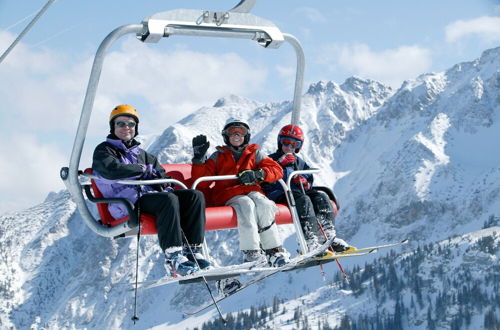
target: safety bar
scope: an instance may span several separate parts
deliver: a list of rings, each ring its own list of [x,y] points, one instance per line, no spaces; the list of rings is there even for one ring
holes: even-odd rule
[[[297,170],[290,173],[287,179],[287,180],[286,184],[290,191],[291,185],[291,181],[296,175],[305,174],[310,174],[319,173],[320,171],[320,169],[312,168],[311,169],[303,170]]]
[[[116,180],[116,183],[120,184],[129,185],[153,185],[169,183],[173,183],[178,185],[184,189],[188,189],[186,185],[182,182],[178,180],[170,178],[166,179],[162,179],[140,180]],[[84,173],[79,176],[91,179],[97,180],[102,179],[95,175],[91,174]],[[83,185],[87,185],[91,183],[89,182],[79,182]]]
[[[302,254],[307,253],[308,249],[305,238],[300,221],[291,189],[290,184],[290,178],[289,178],[286,183],[281,179],[278,180],[284,191],[290,211],[295,229],[299,246]],[[201,177],[194,181],[191,189],[196,189],[199,183],[209,181],[213,181],[230,180],[237,179],[237,175],[223,175],[219,176],[211,176]],[[316,173],[320,171],[319,169],[312,169],[308,170],[298,170],[291,173],[290,177],[292,177],[299,174],[309,174]]]
[[[229,180],[237,179],[237,176],[235,175],[221,175],[219,176],[209,176],[201,177],[195,180],[191,188],[192,189],[196,189],[197,185],[202,182],[210,181],[214,181]]]
[[[308,249],[303,231],[300,222],[299,216],[297,211],[294,197],[291,188],[291,179],[295,176],[301,174],[311,174],[320,172],[320,169],[309,169],[307,170],[297,170],[290,173],[286,183],[286,185],[282,179],[280,179],[280,183],[284,189],[285,193],[294,224],[295,224],[299,243],[302,253],[307,253]]]

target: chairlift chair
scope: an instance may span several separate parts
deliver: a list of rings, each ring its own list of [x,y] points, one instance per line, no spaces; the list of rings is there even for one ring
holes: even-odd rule
[[[129,201],[103,198],[93,181],[94,177],[91,168],[80,172],[79,164],[101,73],[107,50],[120,38],[129,34],[135,34],[138,40],[145,43],[157,43],[163,38],[179,35],[205,37],[215,37],[249,39],[255,41],[264,48],[277,48],[286,42],[293,46],[297,61],[291,125],[297,125],[300,117],[301,99],[305,63],[303,50],[299,42],[293,35],[281,32],[272,22],[249,13],[256,0],[243,0],[231,10],[221,12],[191,9],[178,9],[157,13],[146,18],[139,24],[132,24],[121,26],[112,31],[101,43],[96,53],[92,68],[70,159],[69,167],[63,167],[59,173],[72,197],[86,225],[97,234],[106,237],[123,237],[137,233],[138,224],[141,220],[141,234],[156,234],[155,217],[148,214],[142,214],[140,219],[135,215],[134,206]],[[172,183],[183,188],[189,187],[195,189],[199,182],[236,178],[234,176],[204,177],[193,183],[190,176],[191,164],[162,165],[173,179],[146,180],[123,180],[118,182],[125,184],[147,184]],[[279,224],[293,223],[297,234],[297,238],[301,252],[305,253],[307,248],[290,187],[290,181],[293,175],[315,173],[320,170],[295,171],[289,178],[287,183],[280,181],[287,195],[288,205],[278,205],[279,210],[275,221]],[[213,230],[235,228],[237,224],[236,214],[230,206],[207,207],[206,212],[207,217],[206,230]],[[129,216],[118,220],[113,219],[107,210],[107,204],[111,202],[125,203],[129,210]],[[83,190],[90,201],[97,203],[100,220],[95,218],[87,206]],[[327,188],[321,188],[329,194],[337,214],[337,204],[332,192]]]

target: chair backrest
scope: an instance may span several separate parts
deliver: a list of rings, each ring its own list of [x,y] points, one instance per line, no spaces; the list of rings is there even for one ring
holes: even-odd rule
[[[191,186],[194,181],[191,177],[191,164],[162,164],[161,166],[164,168],[168,176],[169,176],[184,183],[188,188],[191,187]]]
[[[191,172],[192,164],[163,164],[161,165],[165,170],[167,175],[175,179],[180,181],[185,184],[189,189],[195,181],[192,179]],[[214,185],[210,185],[207,187],[202,187],[198,186],[196,189],[201,191],[204,194],[207,208],[214,206],[211,189]]]

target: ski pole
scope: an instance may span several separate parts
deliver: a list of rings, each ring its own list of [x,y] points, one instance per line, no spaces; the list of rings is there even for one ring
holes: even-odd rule
[[[346,283],[350,283],[349,279],[342,266],[341,265],[339,260],[337,259],[336,258],[336,262],[343,276]],[[326,239],[328,240],[329,239],[324,230],[321,224],[317,218],[316,219],[317,223],[320,229],[320,230],[325,238]],[[333,252],[334,252],[332,248],[330,247],[329,249]]]
[[[139,200],[141,196],[141,187],[139,184],[137,187],[138,197],[138,201],[136,209],[137,209],[138,227],[137,239],[136,260],[136,271],[135,278],[134,301],[134,314],[132,318],[131,319],[135,325],[136,323],[139,319],[137,315],[137,303],[138,287],[139,255],[140,243],[141,227],[141,223],[140,204]]]
[[[217,302],[212,292],[204,275],[201,276],[206,287],[217,310],[224,325],[225,327],[227,324],[227,322],[223,315]],[[181,229],[182,234],[190,252],[193,256],[193,258],[195,262],[199,269],[201,269],[197,259],[194,256],[194,254],[190,244],[183,230]]]

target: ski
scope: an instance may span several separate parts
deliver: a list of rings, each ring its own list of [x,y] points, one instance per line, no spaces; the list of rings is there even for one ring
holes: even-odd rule
[[[326,243],[319,248],[302,256],[297,257],[290,263],[271,272],[263,273],[256,276],[244,283],[240,284],[238,288],[226,294],[221,294],[215,298],[215,302],[217,303],[233,295],[250,286],[275,274],[282,271],[291,271],[314,266],[330,262],[342,258],[364,256],[375,252],[379,249],[394,247],[403,245],[409,243],[408,238],[400,242],[363,248],[358,249],[354,247],[344,252],[335,252],[327,251],[325,255],[321,256],[316,256],[320,253],[327,249],[331,245]],[[185,311],[182,313],[189,315],[196,314],[214,305],[214,301],[208,301],[206,303],[191,310]]]
[[[144,290],[153,288],[174,283],[185,284],[199,282],[203,281],[203,277],[208,281],[214,281],[232,277],[236,277],[240,275],[245,274],[265,271],[271,269],[276,269],[274,268],[264,267],[264,264],[252,262],[246,262],[241,264],[211,268],[206,270],[201,270],[189,275],[173,277],[166,276],[159,279],[143,281],[138,283],[138,290]]]
[[[195,314],[202,311],[219,302],[237,293],[253,284],[258,282],[264,279],[280,272],[295,268],[302,263],[312,258],[314,258],[329,248],[335,238],[333,237],[328,240],[319,247],[302,255],[298,256],[285,265],[281,267],[269,267],[265,269],[261,269],[261,274],[257,275],[248,281],[244,283],[239,285],[239,287],[229,293],[225,294],[221,294],[215,298],[215,304],[214,301],[210,301],[198,307],[193,310],[185,311],[182,313],[189,315]]]
[[[355,253],[368,251],[373,250],[377,250],[387,248],[395,247],[407,244],[409,241],[409,239],[405,239],[400,242],[387,244],[363,248],[359,248],[352,247],[346,251],[344,252],[338,252],[338,254]]]

